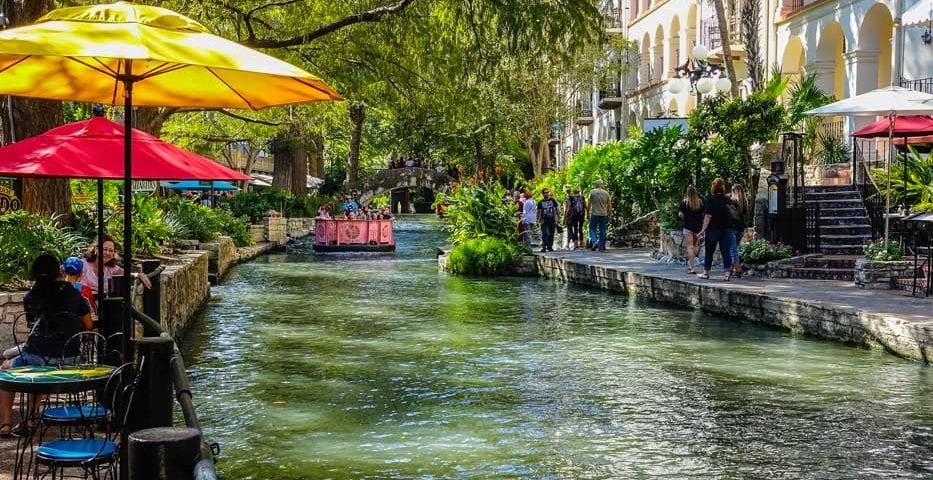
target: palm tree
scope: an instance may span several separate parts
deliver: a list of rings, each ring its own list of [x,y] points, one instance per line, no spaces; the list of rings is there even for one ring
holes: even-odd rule
[[[713,0],[712,2],[715,7],[725,63],[728,77],[731,82],[731,89],[730,93],[732,98],[738,98],[739,94],[737,77],[732,58],[731,41],[730,33],[727,20],[726,11],[723,0]]]

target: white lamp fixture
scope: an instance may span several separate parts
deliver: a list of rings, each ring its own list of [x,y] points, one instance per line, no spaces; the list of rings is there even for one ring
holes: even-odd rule
[[[731,90],[732,85],[730,80],[726,77],[721,77],[716,81],[715,85],[716,89],[720,92],[727,92]]]
[[[709,93],[713,90],[715,86],[715,82],[711,79],[707,77],[703,77],[698,80],[696,84],[696,90],[700,93],[705,95]]]
[[[685,85],[684,84],[684,80],[675,77],[668,81],[668,91],[672,94],[676,95],[681,93],[684,89]]]
[[[707,60],[709,56],[709,51],[702,45],[696,45],[692,50],[692,54],[695,59],[699,61],[703,62]]]

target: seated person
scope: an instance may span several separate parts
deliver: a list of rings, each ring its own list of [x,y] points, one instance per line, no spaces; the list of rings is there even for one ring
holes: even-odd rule
[[[103,260],[104,285],[108,286],[114,276],[123,275],[124,269],[118,264],[119,258],[116,254],[116,244],[114,239],[108,235],[104,235],[103,240],[103,254],[101,259],[98,255],[96,242],[90,245],[84,255],[84,261],[82,283],[88,286],[93,293],[99,296],[98,261]],[[147,276],[143,274],[135,274],[137,280],[147,288],[151,288],[151,283]]]
[[[20,354],[4,362],[0,369],[6,369],[29,365],[56,365],[75,362],[79,354],[79,344],[75,342],[69,346],[69,351],[64,351],[65,345],[72,336],[84,330],[90,330],[92,326],[89,303],[71,285],[61,279],[61,269],[58,259],[50,254],[42,254],[32,264],[31,275],[35,283],[24,299],[24,308],[28,323],[36,322]],[[14,393],[0,390],[0,437],[9,437],[13,431],[11,424]],[[31,403],[30,408],[37,408],[39,399],[37,396]]]
[[[329,206],[325,205],[326,206],[323,206],[318,209],[318,213],[316,218],[326,220],[332,219],[331,218]]]
[[[349,195],[347,195],[341,207],[341,209],[346,213],[348,209],[353,210],[354,213],[359,213],[359,206],[357,202],[353,200],[353,198]]]
[[[82,282],[84,264],[83,260],[77,257],[69,257],[63,262],[62,271],[65,277],[64,280],[72,285],[78,293],[88,301],[92,313],[96,312],[96,306],[93,292],[90,287]]]
[[[381,211],[381,219],[387,220],[392,219],[394,218],[389,207],[383,207]]]

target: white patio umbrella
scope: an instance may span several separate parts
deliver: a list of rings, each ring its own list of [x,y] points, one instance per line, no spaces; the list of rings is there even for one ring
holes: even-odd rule
[[[925,27],[929,26],[933,17],[933,0],[922,0],[902,14],[902,25],[906,27]]]
[[[893,135],[894,117],[901,115],[933,115],[933,95],[905,88],[894,86],[888,86],[804,112],[809,115],[826,116],[889,116],[889,145],[893,145]],[[890,153],[887,161],[886,168],[888,172],[888,184],[886,193],[885,216],[885,245],[887,245],[889,233],[890,187],[890,170],[895,148],[889,148]]]

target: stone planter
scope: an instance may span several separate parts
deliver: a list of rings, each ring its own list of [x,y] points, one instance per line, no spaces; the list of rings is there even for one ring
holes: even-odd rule
[[[881,289],[883,290],[895,288],[898,278],[905,277],[912,277],[913,262],[909,261],[875,261],[863,258],[856,260],[854,280],[856,286],[860,288],[869,289]]]
[[[656,248],[659,244],[660,229],[659,218],[659,212],[656,210],[634,220],[633,221],[621,226],[609,233],[609,245],[616,247],[641,248]]]
[[[804,166],[806,181],[808,185],[846,185],[851,183],[851,164],[847,163],[837,163],[839,164],[816,165],[808,165]]]
[[[664,261],[680,263],[686,263],[687,250],[682,229],[662,229],[660,237],[660,249],[653,254],[654,258]],[[698,262],[697,263],[698,269],[702,264],[705,253],[705,249],[704,242],[700,240],[697,255]],[[745,232],[742,242],[752,241],[755,237],[755,233],[754,228],[748,228]],[[722,260],[718,248],[713,257],[713,265],[722,265]]]

